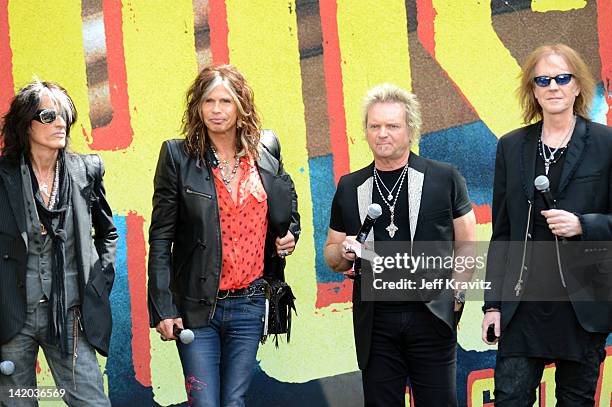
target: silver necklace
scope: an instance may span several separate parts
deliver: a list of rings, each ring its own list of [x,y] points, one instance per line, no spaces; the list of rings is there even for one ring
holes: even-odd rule
[[[399,229],[394,222],[394,213],[396,205],[400,192],[402,188],[403,182],[406,176],[408,167],[408,163],[407,162],[401,174],[399,180],[398,178],[399,185],[398,189],[393,200],[392,206],[385,198],[380,188],[378,180],[379,176],[375,166],[374,169],[374,182],[378,191],[384,202],[390,211],[390,224],[386,228],[386,229],[391,239]],[[382,182],[382,178],[380,181]]]
[[[222,180],[230,194],[232,193],[232,189],[230,184],[236,175],[239,165],[239,158],[237,154],[234,157],[235,162],[233,166],[230,171],[230,165],[228,160],[221,160],[218,155],[216,150],[211,144],[211,149],[216,159],[220,162],[219,167],[220,172]]]
[[[401,178],[402,173],[400,175],[393,186],[390,191],[378,173],[375,167],[374,172],[376,177],[378,177],[378,180],[382,185],[388,194],[385,198],[389,201],[392,201],[394,197],[393,192],[399,183]],[[406,166],[403,171],[406,171]]]
[[[576,116],[573,116],[573,120],[571,125],[567,133],[557,147],[553,149],[549,146],[545,144],[543,140],[544,132],[544,127],[543,125],[540,137],[540,147],[541,147],[539,152],[544,162],[545,170],[545,175],[548,175],[550,166],[554,164],[559,160],[565,149],[562,149],[559,155],[555,157],[556,154],[562,147],[569,138],[573,132],[575,126],[576,120]]]

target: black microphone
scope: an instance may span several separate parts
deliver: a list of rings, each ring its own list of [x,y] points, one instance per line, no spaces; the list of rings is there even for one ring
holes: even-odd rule
[[[498,339],[498,338],[495,333],[495,326],[494,324],[490,324],[488,327],[487,331],[486,336],[487,341],[491,343]]]
[[[539,175],[541,176],[536,177],[534,181],[534,185],[537,190],[541,193],[544,200],[545,204],[548,209],[557,209],[556,203],[554,199],[550,190],[550,183],[548,178],[544,175]]]
[[[173,333],[183,344],[189,344],[194,341],[195,337],[193,332],[189,329],[182,329],[176,326],[174,326]]]
[[[373,203],[368,206],[366,218],[364,220],[356,237],[356,240],[360,243],[364,243],[376,221],[380,217],[382,213],[382,209],[380,205],[376,203]]]

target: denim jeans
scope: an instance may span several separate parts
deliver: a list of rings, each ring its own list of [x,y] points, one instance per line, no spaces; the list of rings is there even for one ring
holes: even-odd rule
[[[230,297],[218,299],[214,315],[208,326],[191,330],[195,333],[195,341],[186,345],[177,340],[177,345],[184,373],[189,406],[210,406],[237,407],[245,405],[245,396],[252,378],[259,343],[263,330],[263,321],[265,310],[265,297],[261,291],[256,294],[242,297]]]
[[[47,337],[48,327],[48,301],[37,305],[35,309],[27,313],[24,326],[20,332],[1,348],[3,360],[12,360],[15,365],[15,372],[9,376],[0,375],[0,387],[9,388],[36,387],[36,360],[40,347],[42,348],[56,385],[58,389],[64,389],[66,393],[63,399],[70,406],[79,406],[106,407],[112,405],[104,392],[102,375],[95,352],[79,328],[77,347],[77,356],[74,368],[74,382],[73,378],[73,356],[60,353],[58,346],[48,343]],[[3,394],[0,398],[0,405],[8,407],[37,406],[38,402],[35,398],[6,400],[7,395]],[[69,310],[68,314],[69,348],[72,352],[74,342],[72,337],[74,320],[74,310]]]

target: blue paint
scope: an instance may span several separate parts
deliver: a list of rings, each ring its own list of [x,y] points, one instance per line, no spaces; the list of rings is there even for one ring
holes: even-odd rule
[[[593,100],[592,108],[589,113],[593,121],[599,123],[606,125],[607,123],[607,115],[609,108],[606,101],[605,95],[605,91],[603,83],[599,83],[595,88],[595,94]]]
[[[491,204],[494,168],[497,138],[482,121],[476,122],[423,135],[419,146],[420,154],[425,157],[444,162],[450,163],[457,167],[459,171],[466,181],[471,201],[478,205]]]
[[[314,230],[315,260],[315,270],[318,283],[341,282],[346,278],[342,274],[333,272],[327,265],[324,259],[323,253],[328,231],[332,200],[335,193],[335,187],[333,167],[333,156],[330,154],[324,156],[314,157],[309,159],[309,168]]]
[[[110,295],[113,321],[113,328],[109,355],[106,366],[106,373],[108,377],[109,395],[113,406],[131,406],[137,400],[144,405],[154,405],[152,389],[142,386],[135,378],[132,349],[132,324],[127,262],[127,246],[126,242],[127,230],[125,216],[114,216],[113,219],[117,228],[119,236],[117,247],[115,278],[113,288]]]

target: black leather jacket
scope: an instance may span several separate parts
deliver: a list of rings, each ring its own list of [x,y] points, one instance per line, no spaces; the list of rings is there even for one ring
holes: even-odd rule
[[[148,296],[150,323],[154,328],[161,320],[182,317],[185,327],[195,328],[207,325],[214,314],[221,273],[222,255],[221,233],[217,197],[211,166],[218,164],[209,150],[206,162],[189,157],[184,150],[184,140],[165,141],[161,148],[154,181],[153,209],[149,233]],[[268,226],[264,256],[264,274],[284,279],[285,260],[276,256],[275,239],[290,230],[297,240],[300,232],[300,220],[297,204],[297,196],[293,183],[283,168],[278,139],[272,131],[264,130],[261,135],[260,150],[257,166],[268,197]]]

